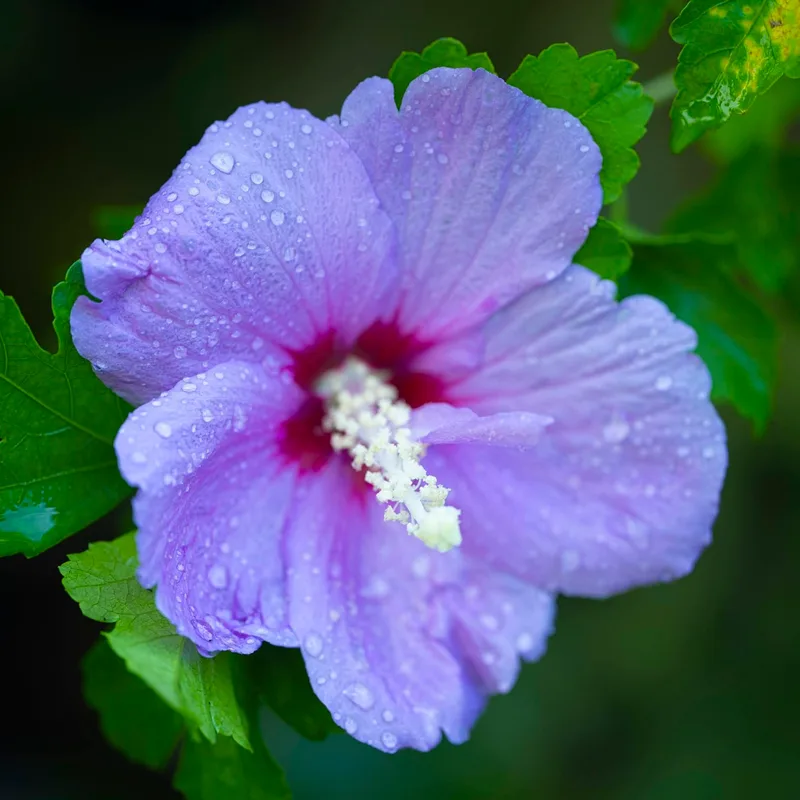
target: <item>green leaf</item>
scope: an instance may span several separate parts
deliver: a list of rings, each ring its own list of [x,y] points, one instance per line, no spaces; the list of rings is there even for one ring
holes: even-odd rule
[[[258,740],[254,754],[239,748],[230,738],[219,738],[215,744],[187,739],[174,780],[174,786],[189,800],[288,800],[291,796],[282,770],[262,744],[259,737],[253,737]]]
[[[670,243],[669,238],[656,237],[652,243],[633,242],[633,266],[621,282],[622,294],[627,295],[643,293],[653,295],[664,301],[676,316],[694,328],[698,336],[697,352],[709,368],[713,381],[712,398],[731,402],[742,415],[754,421],[757,430],[763,430],[769,416],[776,374],[777,336],[772,319],[753,297],[740,287],[731,274],[737,259],[736,245],[712,243],[698,238],[678,237]]]
[[[177,746],[183,727],[182,717],[171,709],[142,681],[127,670],[122,660],[115,655],[105,640],[101,639],[89,651],[83,659],[84,694],[88,704],[98,712],[102,731],[111,744],[133,761],[157,769],[164,767]]]
[[[771,150],[755,148],[723,170],[719,179],[707,192],[687,203],[670,223],[670,229],[677,232],[699,232],[728,236],[738,247],[737,269],[763,290],[773,293],[781,290],[792,273],[797,270],[800,256],[800,205],[797,188],[800,177],[800,157],[778,154]]]
[[[618,0],[614,28],[614,33],[617,39],[624,45],[632,49],[639,50],[645,49],[653,40],[664,23],[671,0]]]
[[[778,149],[784,140],[790,124],[800,117],[800,81],[782,78],[747,113],[733,116],[720,128],[708,132],[701,141],[704,151],[710,154],[718,162],[729,163],[744,156],[752,147],[759,147],[770,149]]]
[[[678,92],[671,110],[673,122],[672,147],[678,153],[707,130],[718,127],[734,114],[742,114],[750,108],[758,95],[763,94],[784,74],[793,78],[800,77],[800,4],[793,0],[691,0],[671,26],[670,33],[675,41],[683,45],[675,75]]]
[[[128,534],[112,542],[93,543],[84,553],[69,556],[69,561],[60,567],[65,588],[87,617],[103,622],[115,623],[115,627],[107,636],[111,649],[123,659],[129,670],[140,678],[172,708],[186,718],[190,725],[197,727],[209,741],[215,741],[218,733],[231,737],[244,748],[250,748],[247,721],[235,695],[232,672],[233,654],[222,653],[210,659],[200,657],[194,645],[180,635],[155,607],[153,593],[141,587],[135,577],[136,557],[134,534]]]
[[[272,708],[275,713],[304,737],[316,741],[324,739],[328,734],[340,732],[340,728],[333,721],[330,713],[313,692],[299,649],[265,645],[246,659],[252,686],[260,699]]]
[[[142,213],[142,207],[131,205],[106,205],[95,208],[92,212],[91,217],[92,226],[95,230],[97,235],[102,238],[115,240],[119,239],[132,228],[136,217]]]
[[[641,85],[630,80],[637,68],[633,62],[617,59],[613,50],[599,51],[581,58],[569,44],[557,44],[548,48],[537,57],[528,55],[507,82],[549,106],[564,109],[579,119],[587,128],[601,150],[603,161],[600,177],[606,203],[611,203],[619,197],[623,186],[634,177],[639,167],[639,159],[632,146],[643,137],[653,106],[653,100],[644,95]]]
[[[491,73],[495,72],[493,64],[486,53],[469,54],[465,46],[458,40],[451,38],[440,38],[423,49],[422,53],[404,51],[393,64],[389,72],[389,78],[394,85],[396,102],[399,106],[410,83],[419,76],[432,69],[439,67],[483,69]]]
[[[108,513],[131,492],[119,474],[112,441],[130,408],[106,388],[94,374],[89,363],[78,354],[72,342],[69,323],[70,311],[77,297],[85,291],[79,262],[69,269],[65,281],[54,287],[52,303],[59,350],[53,354],[40,348],[14,300],[0,293],[0,557],[20,553],[29,557],[39,554]]]
[[[586,241],[574,258],[575,263],[580,264],[590,269],[604,279],[616,280],[629,269],[632,258],[632,251],[630,245],[624,237],[619,227],[607,219],[600,217],[595,225],[590,231]]]

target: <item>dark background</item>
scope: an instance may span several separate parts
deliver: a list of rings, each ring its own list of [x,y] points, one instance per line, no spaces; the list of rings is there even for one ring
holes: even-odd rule
[[[796,575],[800,564],[800,421],[797,319],[783,321],[783,365],[774,418],[764,438],[754,440],[747,424],[728,412],[731,465],[714,543],[692,575],[677,584],[641,590],[603,602],[564,600],[549,653],[541,663],[526,667],[513,694],[493,700],[469,743],[458,748],[445,744],[431,754],[382,755],[341,735],[321,744],[306,743],[273,719],[266,726],[271,748],[287,769],[297,798],[609,798],[613,799],[800,798],[800,650]],[[401,49],[418,50],[437,36],[456,35],[473,51],[488,50],[501,76],[510,73],[525,54],[567,40],[583,53],[612,46],[612,0],[493,0],[489,3],[345,0],[339,2],[141,1],[135,4],[94,0],[0,0],[0,164],[2,183],[0,289],[15,296],[43,342],[51,342],[49,288],[94,236],[91,213],[100,204],[144,204],[210,122],[251,101],[285,99],[322,117],[335,112],[350,89],[368,74],[385,75]],[[103,742],[94,715],[82,702],[79,663],[100,628],[83,616],[61,588],[57,566],[93,538],[112,538],[123,524],[112,517],[31,562],[18,557],[0,562],[0,798],[61,800],[174,798],[168,779],[130,765]],[[630,190],[633,221],[652,229],[713,170],[696,151],[670,156],[666,110],[660,107],[641,146],[643,168]],[[638,59],[644,81],[674,64],[678,49],[663,32],[652,49]]]

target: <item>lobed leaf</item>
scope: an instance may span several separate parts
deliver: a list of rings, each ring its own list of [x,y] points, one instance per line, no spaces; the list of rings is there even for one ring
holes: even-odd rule
[[[60,568],[65,588],[87,617],[103,622],[116,623],[114,629],[107,634],[108,643],[117,655],[123,659],[128,669],[140,678],[170,706],[212,742],[217,741],[217,733],[231,737],[244,748],[250,748],[247,721],[234,692],[231,661],[235,657],[229,653],[221,653],[211,659],[201,658],[193,644],[178,633],[156,608],[153,593],[143,588],[136,579],[136,558],[134,534],[130,533],[114,541],[91,544],[85,552],[73,556]]]
[[[606,203],[611,203],[619,197],[623,188],[635,175],[639,167],[639,159],[633,147],[643,136],[653,108],[653,100],[644,95],[641,85],[630,80],[637,68],[633,62],[617,58],[613,50],[596,52],[580,58],[574,48],[567,44],[555,44],[537,56],[527,56],[508,80],[510,84],[549,106],[563,109],[574,115],[585,125],[601,150],[603,161],[600,177]]]
[[[422,53],[405,51],[396,59],[389,72],[389,77],[395,88],[396,101],[399,106],[410,82],[431,69],[439,67],[483,69],[491,73],[495,72],[493,64],[486,53],[469,54],[465,46],[459,41],[453,38],[440,38],[423,49]]]
[[[69,319],[74,300],[85,291],[79,262],[69,269],[65,280],[54,287],[52,303],[58,351],[50,354],[39,346],[14,300],[0,293],[0,556],[19,554],[35,556],[105,515],[132,492],[119,475],[113,444],[115,435],[130,408],[101,383],[86,360],[79,355],[72,342]]]
[[[683,45],[675,75],[678,92],[671,110],[673,123],[672,147],[678,153],[706,131],[719,126],[733,115],[743,113],[784,74],[792,78],[800,78],[800,3],[796,0],[691,0],[671,26],[670,33],[675,41]]]

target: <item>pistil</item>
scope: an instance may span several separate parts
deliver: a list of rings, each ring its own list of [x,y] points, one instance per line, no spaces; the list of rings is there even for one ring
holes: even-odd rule
[[[425,453],[425,445],[414,439],[410,428],[411,408],[399,398],[396,388],[386,380],[386,375],[374,370],[358,359],[350,358],[340,367],[325,374],[318,383],[317,390],[325,400],[327,406],[322,428],[330,434],[333,450],[350,454],[353,469],[365,472],[364,479],[374,488],[378,501],[387,505],[383,520],[403,524],[409,534],[414,535],[430,548],[445,552],[460,544],[459,510],[446,504],[449,491],[424,469],[421,461]]]

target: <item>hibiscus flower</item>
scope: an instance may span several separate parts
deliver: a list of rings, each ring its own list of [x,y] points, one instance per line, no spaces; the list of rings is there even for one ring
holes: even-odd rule
[[[157,608],[206,654],[224,650],[248,654],[263,644],[301,647],[313,689],[347,733],[380,749],[431,748],[442,738],[463,742],[490,694],[510,690],[522,659],[538,659],[552,630],[555,593],[598,597],[687,574],[710,537],[726,463],[725,432],[709,399],[709,373],[693,353],[696,335],[653,297],[615,298],[615,286],[571,262],[602,206],[599,150],[578,119],[532,99],[482,70],[436,69],[412,82],[398,111],[391,83],[374,77],[360,84],[345,102],[341,116],[324,122],[285,104],[255,104],[210,127],[120,242],[96,241],[82,256],[89,298],[80,298],[71,317],[76,345],[106,384],[138,407],[119,431],[116,446],[122,473],[134,488],[141,583],[156,588]]]

